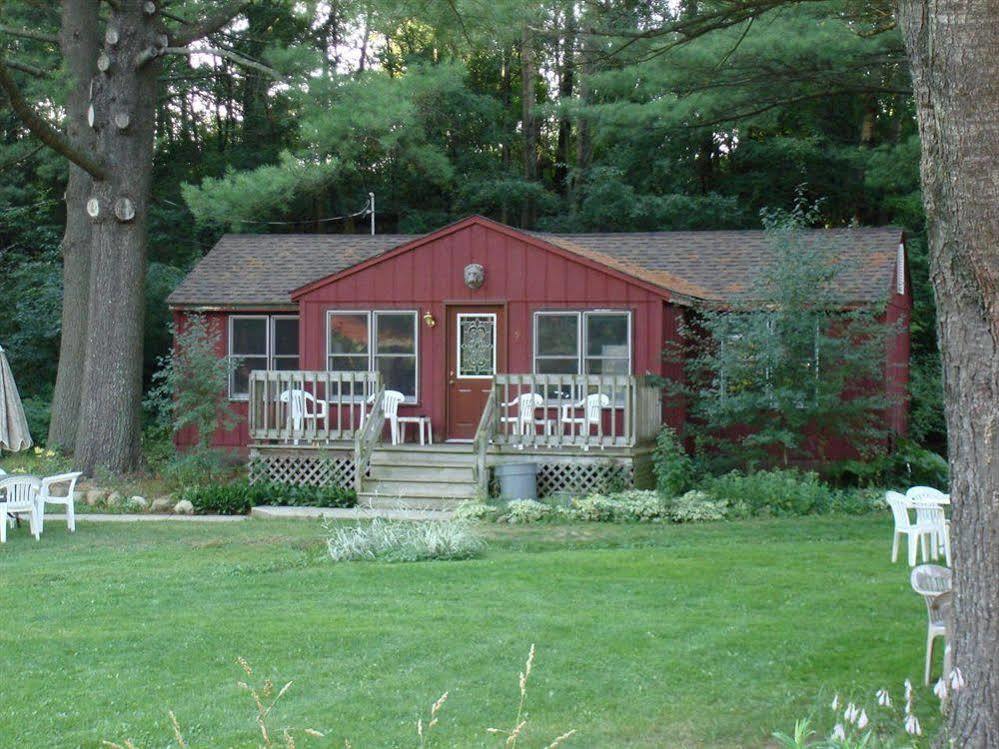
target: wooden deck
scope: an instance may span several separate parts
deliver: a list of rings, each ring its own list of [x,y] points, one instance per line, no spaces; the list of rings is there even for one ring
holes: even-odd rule
[[[651,480],[650,450],[663,419],[660,392],[641,377],[621,375],[496,375],[473,441],[422,445],[407,443],[392,445],[385,442],[385,389],[377,372],[253,372],[250,378],[250,480],[270,480],[293,483],[352,486],[365,505],[435,508],[473,499],[485,499],[492,492],[491,468],[504,463],[527,462],[537,463],[539,496],[563,493],[579,494],[649,484]],[[530,411],[518,409],[527,401]]]

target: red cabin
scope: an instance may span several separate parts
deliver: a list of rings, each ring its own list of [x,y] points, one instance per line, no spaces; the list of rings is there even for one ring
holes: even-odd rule
[[[663,362],[663,347],[679,338],[679,322],[690,307],[739,299],[766,266],[771,252],[762,231],[674,232],[560,235],[524,232],[475,215],[426,235],[225,235],[168,298],[178,324],[189,314],[203,314],[219,326],[222,355],[233,359],[228,396],[242,421],[234,430],[217,432],[214,444],[256,456],[253,469],[279,480],[350,481],[367,497],[469,498],[484,491],[489,466],[512,460],[538,462],[541,491],[587,489],[606,481],[647,482],[647,452],[661,424],[684,425],[683,407],[664,408],[657,390],[645,382],[647,374],[681,379],[683,367]],[[903,233],[895,228],[815,230],[815,238],[843,261],[844,304],[887,304],[889,320],[903,323],[886,356],[885,385],[888,392],[904,396],[908,382],[910,296]],[[900,397],[890,416],[894,430],[906,431],[906,400]]]

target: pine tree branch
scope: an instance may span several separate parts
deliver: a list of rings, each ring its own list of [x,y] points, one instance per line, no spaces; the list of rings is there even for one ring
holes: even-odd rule
[[[3,25],[0,25],[0,33],[22,38],[29,39],[55,45],[58,45],[59,41],[57,35],[48,34],[28,29],[16,28]]]
[[[0,88],[6,92],[12,109],[19,118],[40,141],[90,174],[94,179],[103,180],[108,179],[108,173],[105,167],[93,156],[73,147],[67,139],[36,112],[26,100],[10,73],[4,61],[0,58]]]
[[[43,78],[48,76],[48,71],[38,67],[15,60],[9,59],[5,61],[8,68],[22,72],[36,77]]]
[[[218,31],[234,19],[246,6],[250,4],[250,0],[235,0],[218,13],[205,19],[199,23],[192,24],[188,27],[170,37],[170,47],[182,47],[206,37]]]
[[[166,47],[161,54],[169,54],[189,56],[197,54],[206,54],[227,59],[239,66],[256,70],[276,79],[284,77],[275,69],[226,49],[211,47],[194,48],[184,47]]]

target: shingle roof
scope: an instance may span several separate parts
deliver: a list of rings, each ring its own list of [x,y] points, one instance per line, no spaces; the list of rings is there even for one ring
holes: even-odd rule
[[[647,281],[696,298],[729,302],[750,300],[761,280],[761,276],[775,259],[771,240],[760,230],[734,230],[730,231],[693,231],[630,233],[535,235],[565,249],[605,254],[618,261],[641,269],[635,275]],[[902,230],[895,227],[824,229],[803,232],[801,241],[816,244],[838,263],[837,287],[844,303],[881,301],[888,295]]]
[[[225,235],[167,299],[173,306],[271,306],[291,304],[290,292],[308,283],[341,271],[418,237],[410,235]],[[733,302],[749,300],[762,273],[773,260],[774,252],[763,231],[744,230],[585,234],[560,234],[530,233],[534,237],[679,295],[713,301]],[[844,303],[876,302],[887,298],[902,230],[892,227],[808,231],[804,241],[817,243],[840,263],[838,285]]]
[[[415,238],[411,235],[330,235],[274,234],[268,235],[230,234],[222,237],[167,298],[171,306],[270,306],[291,304],[290,291],[317,279],[340,271]]]

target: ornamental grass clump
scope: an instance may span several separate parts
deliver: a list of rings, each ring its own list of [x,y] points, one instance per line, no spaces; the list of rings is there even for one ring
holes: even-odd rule
[[[352,525],[326,521],[325,527],[328,533],[327,546],[330,556],[335,562],[358,561],[412,562],[427,560],[460,560],[481,556],[485,549],[485,542],[467,521],[457,520],[433,521],[429,522],[393,521],[376,518],[369,523]]]

